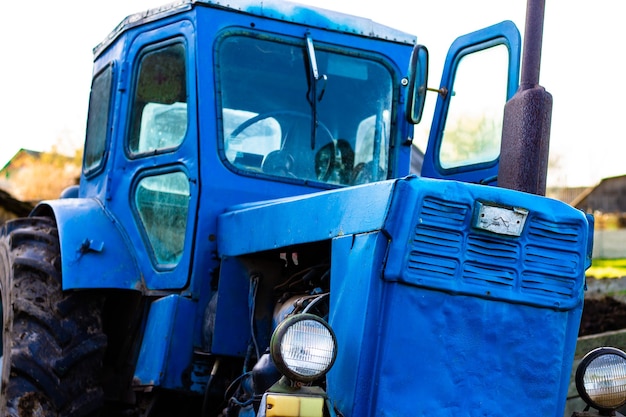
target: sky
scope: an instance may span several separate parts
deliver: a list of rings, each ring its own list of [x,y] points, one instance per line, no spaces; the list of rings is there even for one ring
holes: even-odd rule
[[[92,50],[127,15],[166,4],[169,0],[109,0],[105,3],[81,0],[32,0],[28,2],[7,1],[0,16],[0,34],[4,40],[0,70],[0,168],[21,148],[48,151],[54,147],[66,153],[83,146],[93,60]],[[622,124],[625,117],[626,83],[621,80],[626,61],[620,47],[626,37],[622,28],[623,15],[618,0],[602,0],[595,2],[576,0],[564,1],[546,0],[540,83],[553,97],[550,154],[555,163],[548,172],[548,185],[571,186],[591,186],[604,178],[626,174],[626,134]],[[298,0],[319,7],[362,16],[416,35],[419,43],[427,45],[430,55],[429,86],[438,86],[447,49],[456,37],[503,20],[512,20],[524,32],[526,0],[382,0]],[[430,94],[425,115],[432,113],[436,96]],[[427,131],[431,120],[427,115],[417,131]]]

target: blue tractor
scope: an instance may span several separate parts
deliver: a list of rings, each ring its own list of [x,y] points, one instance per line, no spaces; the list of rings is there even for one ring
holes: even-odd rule
[[[498,179],[517,168],[500,157],[504,103],[518,91],[521,41],[517,28],[509,21],[460,37],[450,48],[440,88],[427,88],[428,51],[412,35],[354,16],[275,0],[186,0],[126,18],[96,49],[81,181],[57,200],[41,202],[28,217],[5,223],[0,232],[0,267],[3,333],[0,415],[5,416],[104,416],[337,417],[485,415],[533,415],[562,417],[582,309],[586,269],[591,262],[592,220],[576,209],[540,195],[546,172],[531,174],[540,185],[536,191],[504,188]],[[413,146],[413,126],[419,122],[427,90],[439,97],[426,153]],[[538,151],[530,147],[522,159],[530,161]]]

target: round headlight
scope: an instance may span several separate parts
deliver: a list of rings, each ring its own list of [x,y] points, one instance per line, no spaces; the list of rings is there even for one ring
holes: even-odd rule
[[[297,314],[287,318],[278,325],[272,336],[270,349],[273,361],[280,372],[288,378],[299,382],[310,382],[319,378],[328,372],[334,363],[336,356],[336,340],[334,332],[324,320],[317,316],[310,314]]]
[[[626,354],[622,351],[618,349],[609,347],[601,347],[591,351],[583,358],[576,371],[576,385],[579,395],[588,405],[599,410],[615,410],[626,403]]]

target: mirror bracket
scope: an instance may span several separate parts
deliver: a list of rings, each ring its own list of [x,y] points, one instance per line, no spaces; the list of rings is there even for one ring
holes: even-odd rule
[[[438,89],[429,87],[426,89],[427,91],[436,92],[444,99],[446,98],[448,94],[448,90],[446,87],[442,87]]]

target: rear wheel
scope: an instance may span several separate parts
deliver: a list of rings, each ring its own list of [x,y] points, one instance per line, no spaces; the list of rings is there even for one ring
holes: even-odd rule
[[[103,399],[100,378],[103,353],[106,346],[106,338],[102,330],[100,314],[101,304],[96,297],[80,292],[63,292],[61,285],[61,260],[56,224],[52,219],[35,217],[9,221],[0,228],[0,284],[2,321],[3,325],[1,366],[2,374],[0,393],[0,416],[86,416],[94,414],[102,405]]]

